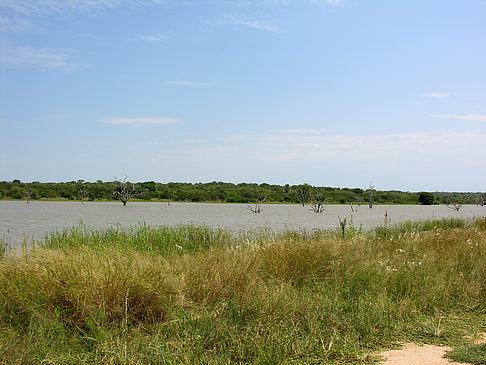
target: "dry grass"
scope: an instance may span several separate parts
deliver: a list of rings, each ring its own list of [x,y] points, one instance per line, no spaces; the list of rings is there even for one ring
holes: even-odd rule
[[[459,228],[443,226],[424,231],[399,229],[383,234],[354,234],[346,238],[321,233],[305,236],[293,233],[250,242],[237,248],[234,236],[227,245],[214,233],[204,231],[205,250],[194,248],[185,254],[175,250],[142,249],[139,244],[130,246],[126,237],[119,248],[111,238],[109,244],[82,244],[71,238],[65,247],[59,238],[55,247],[37,248],[26,254],[0,259],[0,363],[174,363],[355,363],[372,362],[371,352],[402,340],[452,344],[461,342],[465,331],[485,330],[486,290],[486,226],[481,219]],[[145,247],[155,247],[156,243],[145,237]],[[173,237],[187,236],[187,231],[177,233]],[[217,237],[215,245],[207,237]],[[153,232],[144,232],[149,238]]]

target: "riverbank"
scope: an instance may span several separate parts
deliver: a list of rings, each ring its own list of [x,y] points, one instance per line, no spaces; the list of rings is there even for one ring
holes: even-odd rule
[[[4,256],[0,263],[0,363],[214,363],[373,363],[379,350],[391,348],[398,343],[413,342],[457,346],[466,344],[470,335],[486,330],[486,218],[471,220],[452,219],[409,223],[379,228],[365,233],[347,224],[332,230],[241,233],[237,235],[224,230],[198,226],[160,227],[139,226],[124,230],[117,228],[93,231],[82,227],[51,235],[43,244],[25,253]]]

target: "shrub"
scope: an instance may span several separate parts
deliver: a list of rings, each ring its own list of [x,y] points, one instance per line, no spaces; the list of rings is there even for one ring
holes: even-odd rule
[[[418,201],[423,205],[432,205],[434,202],[435,198],[433,194],[429,192],[421,192],[418,197]]]

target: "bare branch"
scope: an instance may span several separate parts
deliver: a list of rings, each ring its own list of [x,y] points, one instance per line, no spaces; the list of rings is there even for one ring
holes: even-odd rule
[[[85,189],[83,188],[79,190],[80,200],[81,200],[81,204],[84,204],[84,201],[87,197],[88,199],[89,192]]]
[[[31,199],[32,192],[30,190],[26,189],[25,191],[24,189],[24,193],[26,196],[26,202],[28,205]]]
[[[363,198],[360,196],[356,195],[354,201],[350,203],[350,208],[352,212],[357,212],[359,208],[363,201]]]
[[[484,193],[479,193],[477,197],[476,202],[477,206],[484,206],[486,202],[486,194]]]
[[[373,207],[374,202],[374,198],[376,191],[373,185],[370,182],[370,185],[366,190],[367,193],[369,198],[368,205],[370,209]]]
[[[309,188],[306,186],[305,186],[298,190],[297,194],[297,198],[303,207],[304,207],[307,202],[308,200],[309,202],[309,194],[310,196]]]
[[[448,195],[446,199],[447,205],[447,207],[456,211],[459,211],[462,206],[462,205],[454,201],[452,201],[450,195]]]
[[[311,210],[315,213],[322,213],[325,209],[325,205],[324,205],[327,201],[329,199],[325,199],[323,191],[317,188],[315,188],[312,193],[311,196]]]
[[[251,212],[255,213],[259,213],[263,212],[263,208],[262,205],[266,200],[265,198],[262,200],[257,199],[254,205],[255,206],[252,206],[248,205],[248,208]]]
[[[126,206],[128,202],[131,198],[137,194],[135,186],[130,182],[127,180],[128,178],[125,174],[124,176],[118,180],[115,180],[116,186],[116,188],[113,193],[118,196],[120,200],[123,204],[123,206]]]

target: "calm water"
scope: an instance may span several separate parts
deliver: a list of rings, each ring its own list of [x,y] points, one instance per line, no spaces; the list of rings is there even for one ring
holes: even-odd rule
[[[229,228],[235,231],[265,227],[277,230],[305,228],[333,228],[338,226],[338,217],[352,217],[355,225],[367,228],[383,224],[385,211],[393,223],[412,220],[453,217],[471,218],[477,216],[486,216],[486,207],[464,206],[457,212],[444,206],[405,206],[401,205],[387,206],[374,206],[371,210],[366,206],[360,206],[357,212],[352,212],[348,205],[329,205],[323,213],[317,214],[299,205],[263,205],[264,211],[259,214],[251,213],[246,204],[172,203],[145,203],[129,202],[125,208],[118,202],[52,202],[14,202],[0,201],[0,239],[14,247],[26,238],[29,242],[42,239],[46,233],[56,230],[62,230],[82,223],[89,227],[106,227],[117,225],[124,227],[143,222],[150,225],[204,224],[213,227]]]

